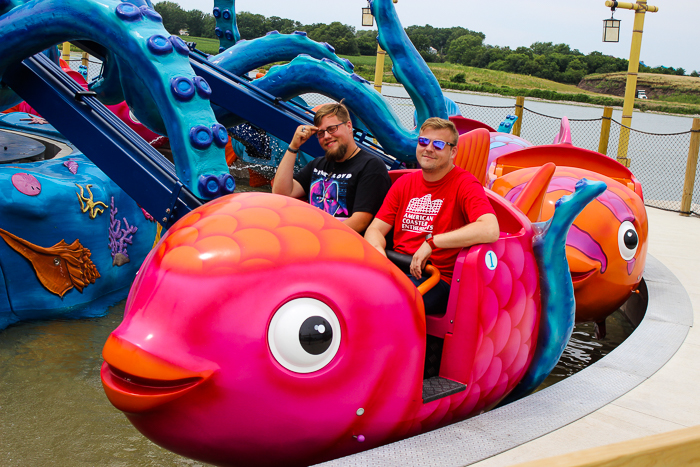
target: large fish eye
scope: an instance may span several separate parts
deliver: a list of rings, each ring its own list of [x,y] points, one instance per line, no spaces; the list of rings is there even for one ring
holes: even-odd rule
[[[618,244],[620,253],[623,259],[628,261],[632,259],[636,253],[639,242],[638,235],[634,226],[630,221],[624,221],[620,226],[618,232]]]
[[[285,368],[296,373],[309,373],[320,370],[328,364],[336,354],[340,346],[341,334],[340,324],[337,317],[331,308],[319,300],[308,298],[300,298],[289,301],[279,308],[271,320],[268,332],[268,341],[269,347],[275,359]]]

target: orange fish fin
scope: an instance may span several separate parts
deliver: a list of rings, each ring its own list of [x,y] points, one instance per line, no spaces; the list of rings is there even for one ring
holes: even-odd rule
[[[0,235],[7,243],[11,247],[30,262],[40,282],[46,289],[62,298],[66,292],[75,287],[82,293],[83,288],[92,283],[100,276],[94,264],[90,259],[91,254],[90,250],[82,246],[77,238],[70,246],[63,240],[51,247],[46,248],[35,245],[0,228]]]
[[[542,208],[547,189],[557,166],[551,162],[543,165],[527,183],[514,204],[517,207],[528,217],[531,222],[536,222],[540,221]]]
[[[490,147],[490,132],[482,127],[463,134],[459,138],[457,148],[457,153],[454,163],[461,168],[471,173],[484,186],[487,176],[486,172]]]

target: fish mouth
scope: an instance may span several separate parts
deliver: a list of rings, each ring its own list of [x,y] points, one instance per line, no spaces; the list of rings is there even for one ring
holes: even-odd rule
[[[587,279],[597,271],[597,269],[593,269],[584,272],[570,271],[573,284],[574,283],[579,283],[584,281]]]
[[[103,350],[104,363],[101,368],[101,380],[107,397],[116,408],[126,413],[141,413],[155,408],[181,397],[207,380],[215,370],[192,371],[179,367],[152,354],[121,338],[111,335],[108,339]]]
[[[567,260],[569,265],[572,282],[575,286],[580,286],[589,280],[598,272],[602,272],[600,262],[589,257],[576,248],[570,245],[566,245],[566,252]]]

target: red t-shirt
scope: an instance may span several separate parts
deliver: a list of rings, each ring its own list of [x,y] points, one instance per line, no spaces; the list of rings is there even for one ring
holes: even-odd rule
[[[394,250],[407,255],[413,255],[423,243],[428,232],[435,235],[456,230],[486,214],[495,213],[481,185],[474,176],[459,167],[455,166],[447,175],[437,182],[426,182],[420,170],[400,177],[391,187],[376,217],[393,226]],[[432,252],[430,262],[440,271],[442,279],[451,284],[453,270],[460,248],[443,249],[439,248]]]

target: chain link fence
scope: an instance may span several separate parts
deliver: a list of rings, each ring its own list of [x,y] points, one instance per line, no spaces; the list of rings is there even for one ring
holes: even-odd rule
[[[616,158],[623,129],[628,129],[628,145],[627,156],[630,160],[630,169],[642,185],[646,205],[672,211],[680,211],[691,131],[671,134],[655,134],[632,129],[615,120],[611,120],[610,133],[607,150],[607,155],[612,158]],[[524,108],[521,135],[525,139],[536,145],[552,143],[561,126],[561,118],[549,116]],[[603,120],[602,118],[582,120],[569,119],[573,145],[598,152]],[[700,183],[696,183],[693,195],[691,210],[696,213],[700,212]]]
[[[631,162],[630,168],[642,185],[646,205],[667,210],[680,211],[691,131],[669,134],[654,134],[629,128],[628,156]],[[539,113],[524,107],[520,137],[536,145],[551,144],[560,130],[561,118]],[[601,118],[591,119],[569,119],[573,145],[598,152],[603,119],[601,110]],[[515,113],[515,106],[487,106],[455,102],[464,117],[480,121],[496,129],[507,115]],[[383,96],[404,127],[415,128],[415,107],[411,99],[405,97]],[[609,157],[616,158],[623,127],[620,122],[612,120],[607,151]],[[696,214],[700,213],[700,166],[698,166],[690,211]],[[311,93],[300,96],[311,108],[334,100],[321,94]],[[101,73],[102,62],[90,56],[87,66],[87,82],[91,81]],[[274,177],[274,169],[268,161],[261,160],[258,165],[254,160],[245,167],[256,169],[268,178]],[[67,62],[73,70],[79,71],[83,61],[80,54],[73,53]]]
[[[99,76],[101,72],[102,66],[102,62],[90,56],[87,62],[87,74],[86,81],[89,83],[95,78]],[[81,72],[80,66],[84,63],[80,53],[72,53],[70,59],[66,61],[72,70],[79,72]]]
[[[691,134],[690,130],[672,134],[656,134],[630,129],[627,155],[631,162],[630,169],[642,185],[646,205],[672,211],[680,211]],[[536,145],[552,144],[561,127],[561,118],[542,114],[524,107],[520,137]],[[569,119],[573,145],[598,152],[603,121],[601,108],[601,117],[594,119]],[[480,121],[496,129],[507,115],[515,113],[515,106],[486,106],[455,102],[464,117]],[[383,96],[406,128],[414,128],[415,109],[410,98]],[[608,157],[616,158],[623,127],[619,121],[611,120],[610,133],[607,150]],[[696,178],[690,210],[696,214],[700,213],[700,172]],[[320,94],[307,94],[301,97],[312,107],[333,100]]]

